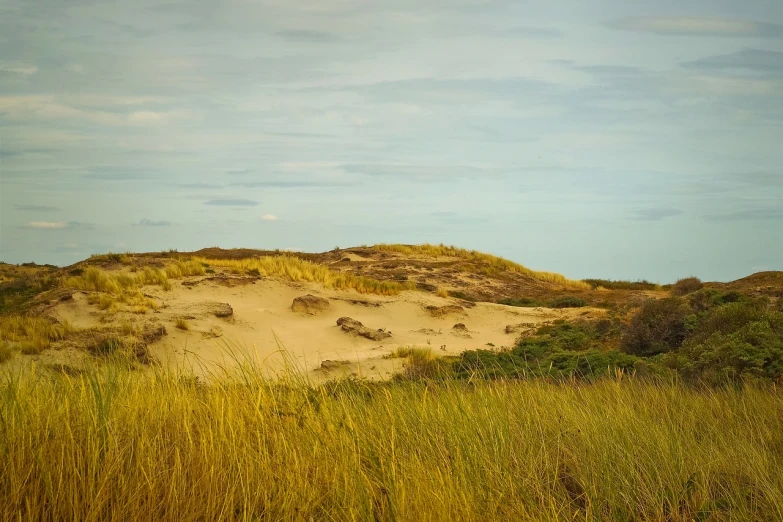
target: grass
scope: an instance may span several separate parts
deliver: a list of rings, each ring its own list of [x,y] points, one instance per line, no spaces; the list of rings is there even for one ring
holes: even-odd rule
[[[106,364],[78,374],[4,374],[0,383],[0,520],[145,520],[168,521],[225,520],[393,520],[405,521],[472,520],[634,520],[682,522],[696,520],[783,520],[783,395],[771,389],[747,386],[702,391],[673,383],[657,385],[627,378],[604,379],[594,383],[529,381],[394,381],[376,384],[347,380],[314,387],[297,380],[271,384],[247,368],[206,381],[161,370],[138,372]]]
[[[416,284],[393,281],[380,281],[366,277],[336,272],[322,265],[287,255],[240,259],[196,259],[195,261],[213,266],[226,268],[237,273],[251,273],[266,277],[268,276],[284,278],[293,281],[304,281],[317,282],[328,288],[333,288],[347,290],[354,290],[360,293],[387,295],[395,295],[404,290],[414,289]]]
[[[190,326],[186,319],[182,318],[177,318],[175,322],[175,327],[183,331],[187,331],[190,330]]]
[[[5,362],[13,358],[16,354],[16,352],[7,341],[0,341],[0,363]]]
[[[490,270],[485,275],[493,275],[489,272],[511,272],[523,274],[540,281],[556,284],[575,289],[590,290],[591,286],[583,281],[571,280],[560,274],[542,271],[536,271],[519,264],[493,255],[451,246],[426,244],[418,245],[384,244],[379,244],[371,247],[377,251],[398,253],[408,256],[417,255],[435,257],[448,257],[461,259],[474,263],[482,265],[484,270]]]
[[[53,323],[45,318],[39,317],[17,316],[0,316],[0,341],[8,341],[19,343],[19,350],[25,354],[37,354],[49,347],[53,341],[64,339],[73,329],[68,323],[60,324]]]

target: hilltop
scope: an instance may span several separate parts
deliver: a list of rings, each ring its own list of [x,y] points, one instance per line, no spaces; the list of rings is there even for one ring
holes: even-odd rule
[[[566,323],[593,324],[603,320],[605,333],[591,345],[599,349],[616,349],[621,329],[629,322],[631,312],[648,300],[669,297],[671,288],[647,282],[571,280],[559,274],[537,271],[492,255],[441,245],[374,245],[312,253],[210,248],[188,253],[171,252],[98,255],[64,268],[47,265],[0,265],[0,321],[4,359],[14,359],[17,365],[28,359],[53,367],[71,366],[92,357],[124,352],[143,365],[153,362],[204,367],[224,361],[227,352],[250,353],[275,370],[291,364],[313,375],[351,374],[383,379],[402,369],[404,357],[394,356],[423,346],[443,358],[478,349],[504,350],[514,348],[520,337],[535,335],[543,326]],[[779,299],[783,272],[766,272],[728,283],[706,283],[705,288]]]

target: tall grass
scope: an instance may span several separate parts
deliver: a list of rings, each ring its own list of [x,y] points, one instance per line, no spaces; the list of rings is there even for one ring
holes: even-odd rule
[[[783,520],[783,396],[773,390],[754,388],[699,391],[675,385],[655,385],[633,380],[606,380],[591,384],[555,384],[542,381],[450,382],[397,381],[375,384],[344,380],[313,388],[302,382],[269,383],[244,370],[203,383],[189,376],[163,372],[131,372],[110,366],[74,376],[4,375],[0,391],[0,520],[120,520],[155,521],[236,520],[465,520],[666,520]]]
[[[13,315],[15,316],[0,316],[0,341],[10,341],[16,344],[22,353],[31,354],[37,354],[49,347],[52,342],[64,339],[73,329],[67,322],[62,324],[54,323],[43,317],[36,317]]]
[[[360,293],[387,295],[395,295],[404,290],[415,288],[415,284],[390,281],[379,281],[371,278],[333,271],[325,266],[292,256],[283,255],[281,256],[269,256],[241,259],[207,259],[197,258],[196,261],[215,267],[221,267],[228,268],[237,272],[252,272],[264,276],[280,277],[293,281],[307,281],[320,283],[326,287],[349,290],[354,290]]]
[[[373,249],[384,252],[392,252],[410,256],[414,255],[457,258],[483,265],[491,270],[512,272],[526,275],[540,281],[556,284],[575,289],[590,290],[591,286],[583,281],[571,280],[560,274],[543,271],[535,271],[515,262],[489,254],[442,244],[438,245],[427,244],[415,245],[388,244],[373,245]]]

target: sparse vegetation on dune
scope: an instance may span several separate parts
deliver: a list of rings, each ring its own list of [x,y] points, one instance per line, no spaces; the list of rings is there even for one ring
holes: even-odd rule
[[[395,295],[404,290],[415,289],[415,284],[406,282],[388,281],[381,281],[371,278],[333,271],[326,266],[311,262],[294,256],[282,255],[278,256],[269,256],[241,259],[215,259],[195,258],[196,261],[216,267],[223,267],[238,273],[254,272],[261,276],[281,277],[293,281],[304,281],[317,282],[328,288],[354,290],[360,293],[387,295]]]
[[[385,252],[391,252],[409,256],[416,256],[447,257],[456,258],[482,265],[486,268],[502,272],[514,272],[526,275],[540,281],[561,285],[569,288],[587,290],[591,289],[590,285],[583,281],[571,280],[560,274],[542,271],[536,271],[514,262],[493,255],[441,244],[437,245],[426,244],[418,245],[386,244],[373,245],[374,250]]]
[[[345,380],[313,388],[301,382],[270,384],[249,369],[203,382],[192,376],[162,372],[134,372],[112,365],[47,375],[4,376],[0,389],[0,520],[145,520],[168,521],[221,520],[523,520],[637,520],[682,522],[696,520],[779,520],[783,518],[782,395],[760,387],[726,388],[706,392],[673,384],[652,384],[626,378],[559,384],[542,381],[395,381],[376,384]]]
[[[73,329],[68,323],[59,324],[54,323],[46,318],[13,315],[15,316],[0,316],[0,342],[9,341],[14,344],[7,347],[26,354],[34,354],[39,353],[50,346],[52,342],[65,338]]]

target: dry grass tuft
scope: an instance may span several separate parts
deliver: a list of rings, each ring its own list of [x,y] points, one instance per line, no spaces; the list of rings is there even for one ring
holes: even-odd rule
[[[270,276],[283,278],[292,281],[301,281],[318,282],[326,287],[347,290],[354,290],[360,293],[387,295],[395,295],[402,291],[415,288],[415,283],[404,283],[389,281],[380,281],[366,277],[336,272],[322,265],[288,255],[270,256],[237,260],[231,259],[194,259],[200,263],[228,269],[232,273],[240,274],[257,271],[261,276]]]
[[[177,318],[175,322],[175,326],[176,328],[181,330],[186,331],[190,330],[190,326],[187,320],[183,318]]]
[[[527,275],[537,280],[560,285],[568,288],[588,290],[592,287],[583,281],[571,280],[560,274],[542,271],[535,271],[517,263],[493,255],[442,244],[438,245],[425,244],[419,245],[385,244],[379,244],[371,247],[377,251],[398,253],[409,256],[415,255],[433,257],[444,257],[457,258],[480,265],[477,269],[486,275],[492,275],[496,272],[513,272]]]
[[[449,297],[449,294],[447,290],[443,288],[437,288],[439,289],[435,292],[438,297],[445,298]]]

